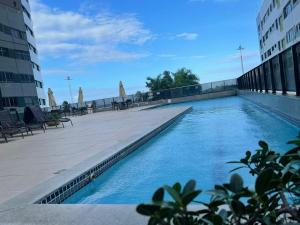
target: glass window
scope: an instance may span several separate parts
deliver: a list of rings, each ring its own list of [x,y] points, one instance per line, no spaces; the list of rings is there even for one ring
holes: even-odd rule
[[[9,52],[7,48],[0,47],[0,56],[10,57],[9,56]]]
[[[283,10],[284,18],[288,18],[287,17],[292,11],[293,7],[291,1],[289,1],[286,6],[285,6]]]

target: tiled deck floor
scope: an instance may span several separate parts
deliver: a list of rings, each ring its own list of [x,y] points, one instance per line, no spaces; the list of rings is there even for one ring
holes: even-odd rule
[[[115,112],[110,111],[77,117],[73,118],[74,128],[67,124],[65,128],[48,129],[45,134],[41,132],[35,132],[35,136],[27,136],[25,139],[19,138],[12,140],[7,144],[0,144],[0,203],[12,198],[21,193],[29,190],[39,184],[53,177],[57,174],[66,172],[79,163],[97,154],[109,155],[109,150],[122,148],[174,117],[187,108],[157,109],[142,111],[135,109],[125,111]]]

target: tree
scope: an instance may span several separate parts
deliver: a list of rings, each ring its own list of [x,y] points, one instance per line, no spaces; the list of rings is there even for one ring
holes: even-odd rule
[[[147,78],[146,87],[148,87],[152,92],[173,88],[199,84],[199,79],[196,74],[192,73],[192,71],[188,69],[184,68],[180,68],[182,69],[177,70],[177,72],[173,73],[169,71],[165,71],[161,74],[154,78],[149,77]]]
[[[188,69],[184,68],[182,68],[178,70],[173,74],[174,78],[174,83],[176,87],[180,87],[184,86],[195,85],[199,84],[199,79],[196,74],[192,73],[192,71]]]
[[[146,82],[146,87],[150,89],[153,92],[157,91],[161,89],[161,75],[159,75],[155,78],[148,77],[147,80],[150,82]]]
[[[172,77],[172,75],[170,71],[164,71],[162,75],[162,78],[160,84],[160,89],[164,90],[165,89],[169,89],[173,87],[174,87],[174,81]]]

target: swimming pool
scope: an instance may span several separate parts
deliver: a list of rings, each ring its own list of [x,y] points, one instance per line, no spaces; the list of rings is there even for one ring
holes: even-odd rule
[[[135,204],[143,202],[149,202],[154,191],[159,187],[165,184],[172,184],[179,181],[183,183],[192,178],[197,180],[199,189],[208,190],[218,183],[227,182],[230,176],[229,171],[237,165],[225,164],[229,161],[240,159],[246,150],[257,150],[257,142],[262,139],[267,141],[274,150],[284,151],[288,149],[286,142],[293,139],[297,136],[299,129],[288,122],[271,113],[266,112],[250,102],[240,97],[229,97],[226,98],[178,104],[192,106],[193,110],[169,128],[138,149],[133,153],[113,166],[92,182],[66,200],[64,204]],[[253,180],[245,170],[240,172],[247,177],[246,183],[253,186]],[[177,105],[170,105],[171,108]]]

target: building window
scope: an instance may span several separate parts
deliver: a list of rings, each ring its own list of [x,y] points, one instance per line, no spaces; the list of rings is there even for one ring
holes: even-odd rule
[[[295,41],[295,32],[294,27],[290,29],[286,34],[286,39],[287,43],[289,43],[293,41],[294,39]]]
[[[40,66],[33,62],[32,61],[32,65],[33,69],[37,69],[35,70],[40,71]]]
[[[6,98],[2,98],[2,103],[3,107],[18,107],[19,105],[18,97],[4,97]]]
[[[35,83],[37,88],[38,87],[39,88],[43,88],[43,83],[39,81],[36,80]]]
[[[29,32],[32,37],[34,37],[34,33],[25,23],[25,27],[28,32]]]
[[[0,47],[0,56],[2,56],[12,58],[19,59],[23,60],[30,61],[30,56],[29,52],[20,50],[8,49],[9,48]]]
[[[0,47],[0,56],[9,57],[9,50],[6,48]]]
[[[22,4],[22,9],[23,11],[29,19],[31,19],[31,15],[30,14],[24,6]]]
[[[4,25],[0,23],[0,32],[2,32],[8,35],[10,35],[14,37],[14,38],[23,39],[21,40],[26,40],[26,36],[25,32],[24,32],[20,30],[15,29],[11,27]]]
[[[46,104],[46,100],[44,99],[39,99],[39,103],[41,106],[45,106]]]
[[[34,76],[30,74],[18,74],[10,72],[0,71],[0,83],[34,83]]]
[[[36,54],[37,54],[37,50],[34,46],[29,43],[28,44],[30,50],[31,50]]]
[[[287,17],[292,11],[293,7],[291,1],[289,1],[286,6],[285,6],[283,10],[284,18],[288,18]]]
[[[295,27],[295,38],[298,38],[300,35],[300,23],[298,23]]]

